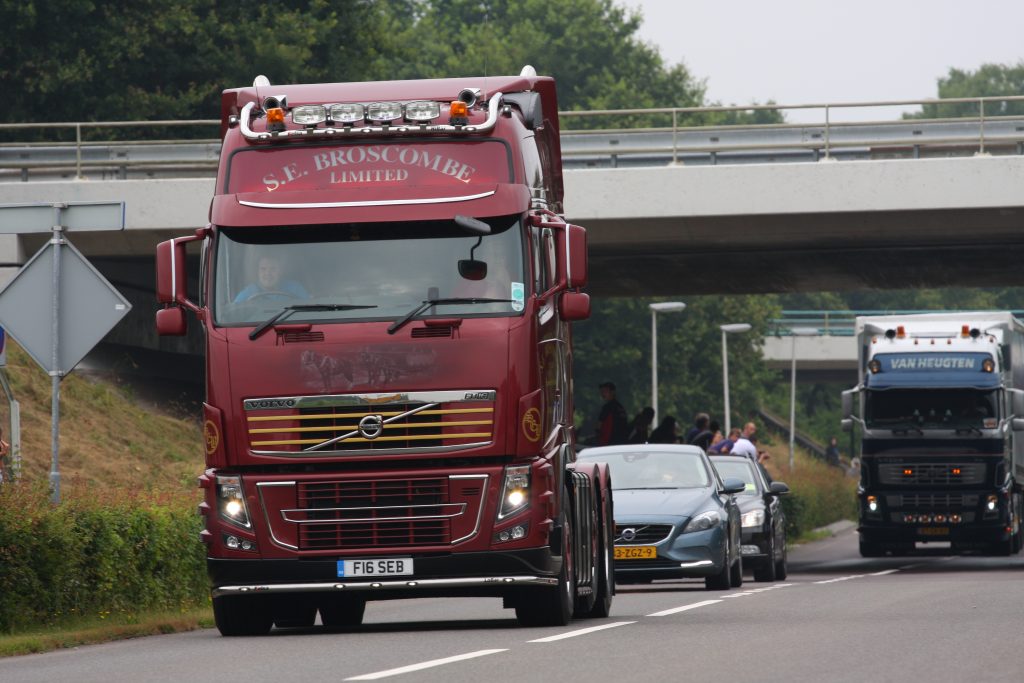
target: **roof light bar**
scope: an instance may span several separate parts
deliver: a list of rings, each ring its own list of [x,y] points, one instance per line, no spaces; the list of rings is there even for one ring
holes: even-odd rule
[[[366,120],[377,123],[388,123],[403,118],[402,104],[398,102],[376,102],[366,105]]]
[[[426,101],[416,101],[405,104],[405,119],[409,121],[422,122],[428,122],[440,117],[440,105],[438,102]]]
[[[319,105],[303,105],[293,108],[291,114],[293,123],[300,125],[315,125],[326,121],[327,117],[326,107]]]
[[[365,118],[365,110],[363,104],[334,104],[329,107],[329,116],[332,121],[338,123],[353,123],[361,121]]]

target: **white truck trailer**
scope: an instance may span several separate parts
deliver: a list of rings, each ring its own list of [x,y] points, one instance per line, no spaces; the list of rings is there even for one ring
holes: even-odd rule
[[[860,551],[864,557],[906,553],[923,543],[949,542],[952,552],[974,551],[1005,556],[1021,550],[1022,489],[1024,470],[1024,324],[1008,312],[960,312],[856,318],[859,376],[858,386],[843,393],[843,431],[851,431],[856,423],[861,427],[861,480],[858,488]]]

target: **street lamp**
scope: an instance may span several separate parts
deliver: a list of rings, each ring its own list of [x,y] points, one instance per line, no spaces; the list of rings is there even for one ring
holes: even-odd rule
[[[727,333],[743,333],[751,330],[751,325],[746,323],[737,323],[720,325],[722,336],[723,381],[724,395],[725,433],[727,439],[731,428],[729,390],[728,376]]]
[[[789,462],[790,472],[795,468],[794,451],[795,429],[795,404],[796,382],[796,338],[799,336],[807,337],[812,336],[818,336],[819,332],[817,328],[805,327],[797,327],[790,330],[792,341],[791,378],[791,394],[789,448]]]
[[[681,312],[686,308],[686,304],[682,302],[658,302],[648,304],[651,311],[652,369],[652,408],[654,412],[654,416],[652,419],[652,425],[657,427],[658,405],[658,386],[657,363],[657,332],[656,317],[657,313],[664,313]]]

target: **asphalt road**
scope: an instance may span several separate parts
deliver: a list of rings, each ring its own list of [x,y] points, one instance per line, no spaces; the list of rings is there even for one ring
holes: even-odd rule
[[[601,681],[856,681],[860,683],[946,681],[1024,681],[1024,555],[1005,558],[930,555],[866,560],[858,557],[855,533],[849,532],[792,551],[790,578],[768,585],[747,580],[741,588],[719,593],[704,590],[702,581],[665,582],[620,588],[608,619],[576,621],[563,628],[521,628],[496,599],[417,600],[369,603],[364,626],[351,632],[277,631],[264,638],[222,638],[213,630],[154,637],[0,660],[0,682],[33,681],[211,681],[224,682],[295,681],[323,683],[362,680],[462,682]]]

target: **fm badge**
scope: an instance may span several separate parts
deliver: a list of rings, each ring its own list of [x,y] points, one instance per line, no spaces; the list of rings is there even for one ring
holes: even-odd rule
[[[203,427],[203,431],[206,450],[206,455],[211,455],[218,449],[220,437],[219,431],[214,422],[210,420],[205,420]]]
[[[534,407],[527,410],[522,419],[522,430],[525,437],[528,441],[535,443],[539,441],[541,436],[540,414],[538,408]]]

